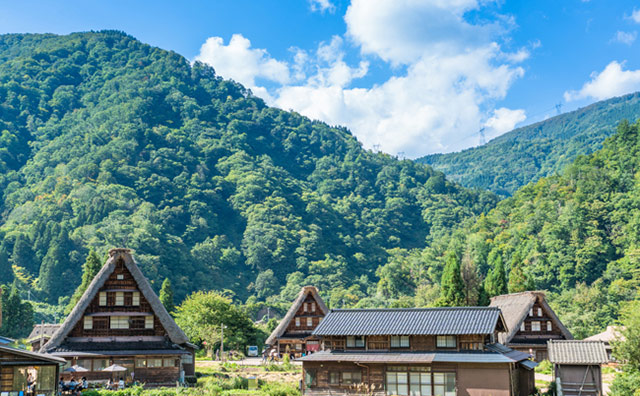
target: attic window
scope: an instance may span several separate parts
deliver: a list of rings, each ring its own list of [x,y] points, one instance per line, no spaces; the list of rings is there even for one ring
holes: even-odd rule
[[[133,292],[132,299],[132,305],[135,306],[139,306],[140,304],[140,293],[138,292]]]
[[[84,327],[82,327],[86,330],[91,330],[93,327],[93,321],[91,316],[85,316],[84,319]]]
[[[116,277],[117,280],[122,280],[124,279],[124,275],[122,274],[117,274]]]
[[[534,316],[533,313],[533,308],[530,308],[529,315],[530,316]]]
[[[541,323],[538,321],[532,321],[531,324],[531,330],[534,331],[541,331]]]
[[[106,306],[107,304],[107,293],[105,292],[100,292],[99,295],[99,305],[102,306]]]
[[[110,328],[113,329],[129,329],[129,321],[127,316],[113,316],[111,317],[110,318]]]
[[[308,317],[306,321],[307,327],[309,327],[313,326],[313,322],[311,317]]]
[[[551,321],[547,321],[547,331],[551,332],[553,330],[552,326],[552,322]]]
[[[521,324],[520,329],[520,331],[524,331],[522,332],[526,331],[526,328],[524,320]]]
[[[541,308],[537,308],[538,315],[540,318],[543,314],[542,315],[542,310]]]
[[[115,295],[115,305],[118,306],[123,306],[124,304],[124,292],[116,292]]]
[[[295,323],[296,327],[300,327],[300,318],[298,317],[295,318]]]
[[[316,311],[316,306],[315,302],[313,303],[311,303],[311,311],[314,312]]]
[[[307,303],[303,303],[303,312],[307,312],[308,311],[307,307]]]
[[[145,329],[153,329],[154,327],[154,317],[152,316],[146,316],[145,319]]]

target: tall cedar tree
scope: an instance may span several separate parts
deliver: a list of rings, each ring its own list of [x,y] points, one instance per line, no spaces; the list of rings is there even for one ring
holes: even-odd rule
[[[9,260],[9,255],[7,249],[6,243],[2,243],[0,246],[0,282],[6,284],[10,284],[13,280],[14,276],[10,261]]]
[[[171,282],[169,278],[165,278],[165,280],[163,281],[159,296],[160,300],[168,312],[171,313],[175,310],[174,299],[174,293],[172,287]]]
[[[465,285],[461,275],[461,265],[457,256],[454,252],[450,252],[447,254],[446,263],[443,272],[441,283],[441,296],[437,304],[439,306],[461,306],[465,305]]]
[[[489,297],[505,294],[508,293],[506,275],[504,265],[500,252],[496,247],[488,254],[488,263],[491,269],[485,280],[485,291]]]
[[[524,264],[520,258],[519,254],[515,254],[511,266],[511,270],[509,276],[508,287],[509,293],[517,293],[531,290],[535,287],[524,271]]]
[[[78,301],[82,296],[94,278],[101,269],[102,265],[98,256],[94,250],[92,249],[89,253],[83,267],[82,281],[72,296],[70,301],[65,310],[65,314],[67,314],[71,311]]]
[[[3,320],[0,329],[0,334],[13,338],[26,337],[33,327],[34,320],[33,309],[32,305],[28,302],[23,302],[19,295],[16,280],[11,287],[2,286],[2,314]]]
[[[613,353],[618,361],[623,362],[621,366],[621,373],[617,374],[611,388],[611,394],[614,396],[639,395],[640,385],[640,299],[625,305],[622,314],[622,321],[623,327],[619,329],[622,336],[620,340],[613,343]]]

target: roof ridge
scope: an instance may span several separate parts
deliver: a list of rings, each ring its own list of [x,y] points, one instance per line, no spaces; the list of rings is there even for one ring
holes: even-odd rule
[[[334,308],[330,309],[330,312],[354,312],[361,311],[365,312],[382,311],[420,311],[443,310],[463,310],[467,309],[474,310],[497,310],[501,309],[497,307],[483,306],[463,306],[461,307],[426,307],[422,308],[418,307],[400,308]]]

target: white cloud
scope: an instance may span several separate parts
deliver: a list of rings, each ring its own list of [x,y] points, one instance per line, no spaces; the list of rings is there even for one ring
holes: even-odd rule
[[[237,81],[248,86],[252,89],[256,88],[256,78],[262,78],[283,84],[290,82],[289,68],[287,64],[276,60],[270,57],[265,49],[251,49],[251,41],[239,34],[234,34],[228,44],[224,45],[223,39],[219,37],[211,37],[201,46],[200,53],[195,59],[212,65],[218,74]]]
[[[630,45],[634,43],[637,37],[637,32],[635,31],[631,32],[617,31],[611,41],[616,42],[622,43],[628,45]]]
[[[329,0],[309,0],[311,10],[314,12],[323,12],[328,11],[331,13],[335,12],[335,5]]]
[[[484,125],[485,129],[485,134],[488,140],[514,129],[516,125],[524,121],[527,118],[523,109],[513,110],[504,107],[494,110],[492,117],[487,120]]]
[[[564,97],[566,101],[578,100],[588,98],[593,98],[597,100],[601,100],[633,92],[640,90],[640,70],[623,70],[624,64],[616,61],[611,61],[602,72],[598,73],[595,72],[591,74],[591,81],[586,82],[579,91],[569,91],[565,92]]]
[[[479,129],[484,126],[487,136],[493,137],[505,132],[526,118],[524,110],[501,108],[493,110],[493,103],[505,97],[512,83],[524,74],[524,69],[517,64],[530,57],[530,50],[524,48],[504,53],[498,41],[513,23],[509,18],[499,18],[496,23],[473,24],[465,20],[464,13],[479,8],[486,0],[353,0],[345,16],[347,36],[335,36],[314,50],[293,49],[290,63],[272,59],[264,49],[252,49],[248,39],[235,35],[226,47],[220,38],[209,38],[196,59],[212,64],[220,75],[233,78],[246,85],[270,104],[285,109],[293,109],[311,118],[349,127],[367,149],[379,144],[383,151],[393,154],[403,151],[410,158],[432,153],[458,150],[479,144]],[[376,57],[387,63],[394,75],[374,85],[355,88],[353,82],[368,74],[370,56]],[[360,59],[346,62],[346,52],[355,49],[360,51]],[[268,80],[269,84],[259,84],[258,77]],[[535,49],[540,43],[533,43],[530,49]]]
[[[637,23],[640,23],[640,9],[634,9],[634,11],[632,13],[630,18]]]

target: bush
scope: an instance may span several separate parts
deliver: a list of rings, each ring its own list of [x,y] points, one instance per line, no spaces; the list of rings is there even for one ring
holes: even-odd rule
[[[300,390],[296,387],[288,384],[282,383],[275,383],[264,383],[261,388],[262,393],[268,396],[297,396],[301,395]]]
[[[535,369],[535,372],[538,373],[550,375],[552,374],[552,369],[553,365],[551,364],[549,360],[542,360]]]

